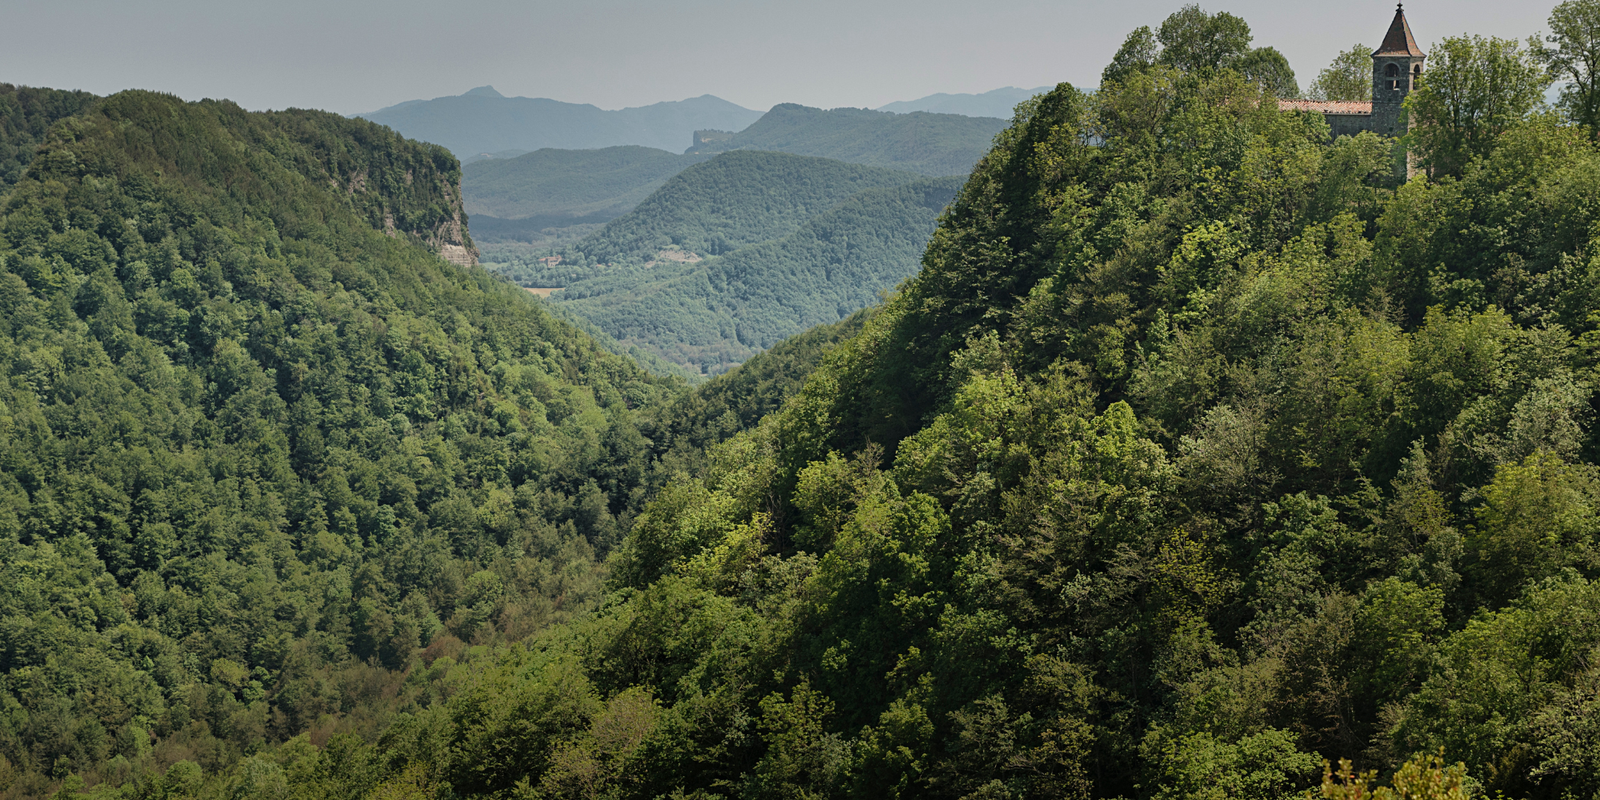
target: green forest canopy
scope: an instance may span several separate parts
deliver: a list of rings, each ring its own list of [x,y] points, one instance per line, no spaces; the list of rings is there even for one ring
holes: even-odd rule
[[[420,725],[460,750],[403,750],[407,764],[454,790],[555,796],[584,787],[623,796],[1179,797],[1219,789],[1226,796],[1277,797],[1315,784],[1321,759],[1348,757],[1414,789],[1432,769],[1439,789],[1462,797],[1462,773],[1412,756],[1440,752],[1486,786],[1513,796],[1585,796],[1596,791],[1588,654],[1600,643],[1594,573],[1593,317],[1600,267],[1591,263],[1600,163],[1591,132],[1535,115],[1508,127],[1456,179],[1393,181],[1393,143],[1368,135],[1331,142],[1321,117],[1279,110],[1232,70],[1185,72],[1154,64],[1090,98],[1064,86],[1025,111],[973,174],[935,236],[918,276],[829,356],[783,409],[713,450],[708,471],[682,474],[648,505],[610,566],[614,606],[508,653],[482,685]],[[521,760],[469,758],[514,743]],[[529,741],[528,719],[552,732]]]
[[[382,653],[298,667],[342,637],[260,596],[322,563],[293,549],[318,523],[283,511],[284,522],[202,526],[181,547],[208,546],[213,528],[246,545],[176,565],[126,590],[98,550],[123,458],[28,442],[4,451],[10,507],[31,509],[5,525],[4,625],[49,627],[7,651],[0,780],[14,796],[87,788],[104,797],[1193,797],[1367,796],[1371,770],[1405,797],[1588,797],[1600,790],[1594,655],[1600,648],[1600,490],[1593,405],[1600,324],[1600,153],[1594,130],[1539,112],[1494,127],[1455,173],[1395,180],[1395,143],[1368,134],[1332,141],[1320,115],[1279,111],[1260,85],[1229,69],[1183,71],[1153,63],[1088,96],[1064,85],[1021,110],[947,210],[914,279],[866,319],[778,348],[688,397],[592,350],[638,413],[597,440],[646,442],[605,462],[635,469],[622,510],[638,509],[604,567],[604,598],[592,614],[545,614],[546,628],[505,630],[518,553],[467,576],[445,629],[422,646],[437,587],[384,607],[377,598],[413,563],[408,546],[379,548],[384,568],[332,573],[306,600],[381,610],[339,617],[389,635],[390,671]],[[92,294],[38,281],[88,259],[61,239],[83,229],[25,223],[38,237],[15,238],[13,219],[120,219],[96,213],[107,140],[165,124],[165,113],[124,129],[91,113],[39,157],[6,205],[7,258],[34,309],[4,346],[33,360],[54,330],[83,338],[53,369],[8,369],[7,436],[140,429],[88,402],[80,364],[119,329]],[[236,618],[244,642],[266,614],[226,616],[226,588],[306,638],[277,668],[227,657],[191,668],[205,636],[165,645],[145,628]],[[416,266],[411,286],[470,286],[412,244],[385,239],[319,180],[309,159],[272,185],[303,186],[354,240]],[[285,368],[253,385],[235,382],[232,361],[186,383],[230,464],[252,439],[228,433],[245,415],[209,397],[244,386],[269,407]],[[239,493],[239,508],[272,508],[265,466],[230,471],[217,463],[183,473]],[[82,466],[74,507],[17,478],[19,455]],[[501,517],[460,513],[394,527],[398,541]],[[267,126],[274,117],[126,94],[101,107],[141,100]],[[304,696],[361,699],[299,719],[278,714]],[[452,432],[451,413],[433,427],[466,466],[481,445]],[[183,188],[230,210],[226,184],[197,176]],[[123,697],[167,710],[164,729],[123,708]],[[231,292],[258,291],[235,266],[217,265]],[[550,530],[541,504],[511,529]],[[176,307],[190,289],[182,278],[155,291]],[[114,689],[78,690],[101,674],[131,675]],[[375,473],[382,488],[416,457]],[[399,438],[394,421],[358,429]],[[473,277],[486,298],[508,290]],[[1353,759],[1321,778],[1322,760]]]
[[[461,657],[468,646],[515,638],[590,606],[600,595],[600,562],[641,506],[648,444],[640,414],[680,392],[548,315],[514,286],[446,264],[424,245],[456,209],[457,161],[441,148],[409,142],[376,125],[317,112],[248,113],[227,102],[184,103],[170,96],[132,91],[87,103],[78,95],[4,87],[0,108],[22,107],[27,124],[1,128],[11,147],[41,143],[21,181],[4,196],[0,232],[0,632],[0,793],[36,797],[68,775],[116,784],[180,760],[214,771],[308,730],[378,732],[399,709],[393,696],[422,645]],[[42,134],[37,120],[73,103],[79,111]]]
[[[17,183],[51,125],[60,120],[81,112],[95,97],[87,92],[61,91],[21,87],[0,83],[0,192],[7,190]]]

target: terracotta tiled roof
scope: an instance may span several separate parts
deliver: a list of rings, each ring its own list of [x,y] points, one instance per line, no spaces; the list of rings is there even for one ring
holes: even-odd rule
[[[1278,100],[1279,110],[1289,110],[1312,111],[1327,114],[1372,114],[1372,105],[1371,101],[1360,102],[1316,101],[1310,100]]]
[[[1403,8],[1397,7],[1396,14],[1389,30],[1379,49],[1372,55],[1377,56],[1409,56],[1417,57],[1425,56],[1416,43],[1403,12]]]

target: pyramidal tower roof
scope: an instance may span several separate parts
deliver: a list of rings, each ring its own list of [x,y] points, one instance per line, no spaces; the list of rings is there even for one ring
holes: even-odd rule
[[[1372,56],[1406,56],[1421,57],[1425,55],[1417,45],[1403,11],[1403,3],[1398,6],[1393,21],[1381,45]]]

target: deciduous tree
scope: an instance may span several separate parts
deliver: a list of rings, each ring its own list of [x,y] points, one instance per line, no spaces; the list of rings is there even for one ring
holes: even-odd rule
[[[1542,101],[1542,94],[1551,81],[1538,55],[1538,41],[1532,40],[1526,50],[1518,40],[1476,36],[1448,37],[1435,47],[1427,70],[1422,73],[1406,102],[1412,124],[1411,138],[1423,165],[1437,175],[1456,175],[1475,158],[1485,157],[1494,147],[1499,134],[1530,115]]]
[[[1251,32],[1248,24],[1241,18],[1226,12],[1220,12],[1214,15],[1204,12],[1198,5],[1190,4],[1166,18],[1155,34],[1163,48],[1159,58],[1161,62],[1182,70],[1190,71],[1207,68],[1215,69],[1234,66],[1250,52]]]
[[[1120,83],[1131,73],[1144,70],[1154,64],[1161,51],[1154,34],[1149,26],[1141,26],[1130,33],[1111,61],[1103,71],[1101,79],[1102,85],[1110,83]]]

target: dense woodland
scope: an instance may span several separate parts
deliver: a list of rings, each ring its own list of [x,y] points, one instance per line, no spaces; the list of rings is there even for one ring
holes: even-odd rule
[[[169,96],[130,92],[101,100],[40,136],[50,118],[85,107],[83,96],[4,87],[8,144],[44,143],[4,202],[0,242],[0,505],[0,792],[37,797],[57,785],[116,784],[179,761],[216,774],[266,745],[302,735],[376,734],[392,719],[419,647],[459,658],[471,647],[515,638],[589,607],[602,595],[600,562],[643,502],[646,441],[636,414],[679,391],[548,315],[513,286],[445,264],[428,248],[425,234],[448,218],[459,171],[453,156],[368,123],[316,112],[247,113],[227,103],[186,104]]]
[[[20,180],[24,168],[28,165],[52,124],[80,112],[96,98],[88,93],[29,88],[0,83],[0,193],[11,188]]]
[[[1583,69],[1576,38],[1547,49],[1474,36],[1441,42],[1409,103],[1417,136],[1332,138],[1320,115],[1277,110],[1274,82],[1236,68],[1250,37],[1195,8],[1161,26],[1161,45],[1089,95],[1065,84],[1023,106],[943,214],[917,274],[873,312],[804,334],[691,393],[601,349],[502,282],[436,260],[421,233],[448,210],[449,156],[360,123],[307,112],[262,115],[142,93],[107,97],[54,127],[4,206],[5,393],[0,411],[0,792],[127,798],[1350,798],[1590,798],[1600,791],[1600,480],[1594,398],[1600,353],[1600,151],[1581,91],[1541,109],[1544,77]],[[1513,67],[1540,77],[1477,96],[1445,91]],[[1555,12],[1600,21],[1600,1],[1571,0]]]

